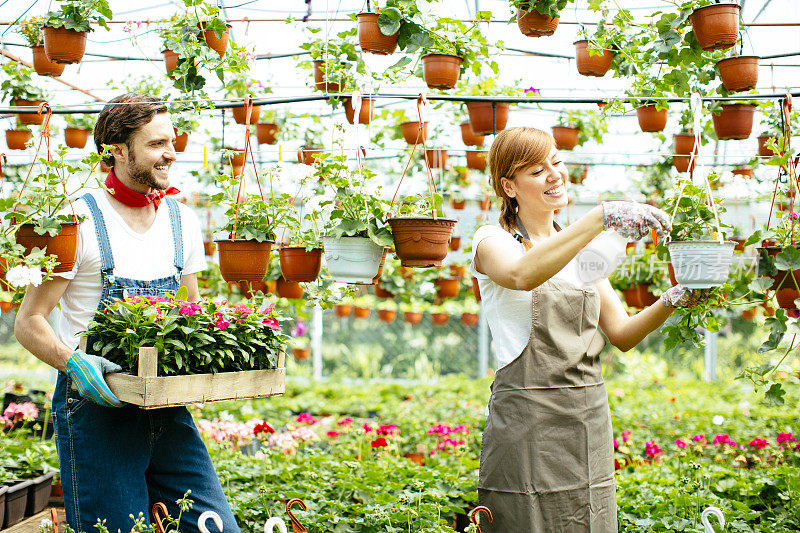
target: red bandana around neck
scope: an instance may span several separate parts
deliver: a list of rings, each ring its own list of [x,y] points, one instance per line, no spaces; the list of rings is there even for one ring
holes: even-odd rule
[[[152,189],[146,194],[132,190],[119,180],[112,168],[109,172],[105,181],[105,184],[114,198],[129,207],[144,207],[152,203],[157,211],[162,199],[167,195],[174,195],[181,192],[175,187],[170,187],[165,190]]]

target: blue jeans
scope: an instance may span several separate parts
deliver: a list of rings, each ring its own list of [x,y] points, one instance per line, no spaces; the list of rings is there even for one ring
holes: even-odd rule
[[[171,517],[177,517],[178,511],[175,501],[191,490],[189,497],[194,502],[191,510],[183,513],[180,527],[181,533],[197,533],[197,518],[204,511],[213,510],[222,517],[225,533],[240,533],[239,529],[220,484],[207,450],[187,409],[183,407],[146,410],[131,406],[112,408],[100,406],[84,398],[71,389],[69,377],[60,372],[53,399],[54,421],[67,521],[77,532],[94,533],[97,518],[105,519],[110,532],[129,532],[133,523],[129,516],[143,513],[149,520],[152,504],[160,501],[166,504]],[[209,531],[216,532],[216,526],[209,521]]]

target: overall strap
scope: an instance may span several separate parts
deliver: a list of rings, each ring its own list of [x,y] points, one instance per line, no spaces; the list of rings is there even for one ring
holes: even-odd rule
[[[181,273],[184,268],[184,261],[183,238],[180,214],[178,202],[171,198],[166,198],[172,231],[174,247],[174,265],[176,269],[176,279],[180,280]]]
[[[96,236],[101,255],[102,265],[101,269],[104,274],[112,274],[114,267],[113,256],[104,219],[95,199],[89,192],[80,197],[87,203],[91,213],[95,228]]]

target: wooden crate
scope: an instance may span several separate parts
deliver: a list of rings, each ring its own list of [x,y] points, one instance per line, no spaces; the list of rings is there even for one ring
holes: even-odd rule
[[[280,395],[285,392],[285,357],[283,353],[279,354],[278,368],[270,370],[259,370],[176,376],[157,376],[157,350],[153,347],[141,347],[139,351],[138,374],[111,373],[104,376],[111,391],[122,401],[147,409],[153,409],[216,401],[258,398]],[[85,349],[85,337],[81,342],[81,349]]]

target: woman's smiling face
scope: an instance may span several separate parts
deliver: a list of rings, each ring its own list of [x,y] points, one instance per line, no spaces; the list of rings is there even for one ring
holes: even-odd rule
[[[505,180],[503,185],[508,195],[516,198],[521,209],[525,210],[540,211],[544,210],[553,211],[566,207],[568,200],[566,187],[568,172],[562,157],[554,146],[548,156],[542,163],[532,165],[516,173],[513,180]]]

